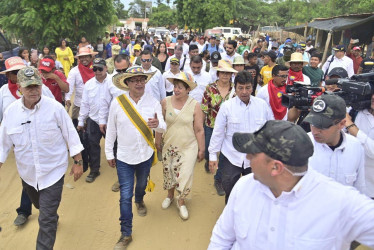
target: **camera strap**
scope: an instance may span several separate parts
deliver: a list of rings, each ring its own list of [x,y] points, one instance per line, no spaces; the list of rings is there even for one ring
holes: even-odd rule
[[[330,61],[329,60],[329,64],[327,70],[325,72],[323,80],[325,81],[327,75],[331,64],[334,60],[334,57],[336,56],[332,55],[332,57]]]

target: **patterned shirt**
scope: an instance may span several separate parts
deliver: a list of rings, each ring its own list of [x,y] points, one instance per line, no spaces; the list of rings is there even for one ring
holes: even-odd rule
[[[207,86],[205,91],[204,94],[201,106],[202,110],[206,116],[205,119],[205,124],[207,127],[214,128],[214,126],[215,120],[219,110],[222,103],[231,98],[235,96],[235,94],[230,93],[234,91],[234,84],[230,82],[230,88],[226,96],[223,98],[220,93],[218,87],[217,81],[213,83],[212,83]]]

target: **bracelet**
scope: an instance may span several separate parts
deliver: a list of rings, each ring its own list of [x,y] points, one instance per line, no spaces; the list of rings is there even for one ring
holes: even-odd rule
[[[357,127],[356,124],[354,124],[354,123],[346,127],[347,131],[348,130],[353,127]]]

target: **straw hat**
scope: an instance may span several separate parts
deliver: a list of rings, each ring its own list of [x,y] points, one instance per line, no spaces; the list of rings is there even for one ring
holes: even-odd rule
[[[285,66],[290,67],[290,63],[293,62],[302,62],[304,67],[305,66],[309,63],[303,60],[303,56],[302,54],[298,52],[295,52],[291,54],[291,58],[290,61],[285,62]]]
[[[214,67],[214,69],[218,72],[226,72],[237,73],[239,72],[232,68],[232,66],[231,61],[225,60],[220,60],[217,67]]]
[[[77,58],[81,56],[89,55],[93,56],[98,54],[98,52],[91,51],[91,49],[87,47],[83,47],[79,49],[78,54],[74,57]]]
[[[244,65],[245,63],[243,56],[237,56],[234,58],[234,63],[233,61],[232,65]]]
[[[6,69],[7,70],[0,72],[0,74],[4,74],[11,71],[19,70],[25,67],[27,67],[26,66],[21,57],[15,56],[16,57],[11,57],[5,60],[5,65]]]
[[[171,78],[167,78],[168,81],[173,84],[175,80],[179,80],[182,81],[187,84],[190,88],[192,90],[197,87],[197,85],[194,80],[194,79],[190,73],[181,72],[176,76]]]
[[[144,73],[143,68],[139,66],[134,66],[130,68],[124,73],[117,74],[113,76],[113,84],[118,88],[122,90],[128,91],[129,90],[128,86],[125,82],[125,80],[136,76],[145,76],[147,77],[146,82],[147,83],[153,76],[156,72],[148,73]]]

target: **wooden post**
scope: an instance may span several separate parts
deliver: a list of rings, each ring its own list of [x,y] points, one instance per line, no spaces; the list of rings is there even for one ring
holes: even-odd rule
[[[341,31],[341,36],[339,44],[343,44],[344,34],[344,30]]]
[[[321,65],[323,65],[325,62],[327,55],[327,54],[329,47],[330,41],[332,36],[332,32],[331,30],[328,34],[324,50],[322,61]]]
[[[306,42],[307,35],[307,31],[308,25],[307,27],[308,23],[306,23],[304,31],[304,39]]]
[[[258,36],[260,27],[260,25],[258,25],[257,31],[255,33],[252,43],[250,50],[251,52],[256,44],[257,46],[257,40],[256,40]]]
[[[318,28],[317,30],[315,42],[314,48],[315,46],[316,48],[318,43],[320,31]]]

